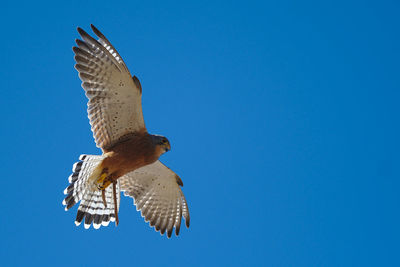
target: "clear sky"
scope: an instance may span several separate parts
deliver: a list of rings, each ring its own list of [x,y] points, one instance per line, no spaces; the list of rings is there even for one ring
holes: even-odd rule
[[[173,1],[90,1],[39,1],[2,3],[0,12],[1,34],[0,96],[2,152],[0,251],[2,266],[294,266],[400,266],[400,196],[400,130],[399,125],[400,101],[400,7],[398,1],[282,1]],[[116,47],[133,74],[138,76],[142,84],[144,117],[149,132],[168,136],[173,148],[160,159],[181,176],[191,215],[191,229],[181,228],[180,236],[167,239],[145,224],[129,198],[122,198],[119,226],[87,230],[74,224],[76,208],[66,213],[61,203],[72,165],[82,153],[100,154],[94,143],[86,112],[86,101],[74,64],[72,48],[78,26],[90,31],[90,23],[96,25]]]

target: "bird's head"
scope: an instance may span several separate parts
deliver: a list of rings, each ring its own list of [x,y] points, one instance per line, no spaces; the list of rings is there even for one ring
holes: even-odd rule
[[[156,147],[156,150],[158,150],[160,155],[164,153],[169,151],[171,148],[170,142],[169,141],[166,137],[157,135],[152,135],[152,138],[154,143]]]

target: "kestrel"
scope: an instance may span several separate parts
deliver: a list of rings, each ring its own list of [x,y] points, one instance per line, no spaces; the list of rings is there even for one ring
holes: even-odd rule
[[[149,134],[146,129],[143,117],[141,101],[142,87],[137,77],[131,75],[126,65],[117,51],[104,35],[95,27],[91,25],[92,30],[99,39],[95,39],[79,27],[77,29],[82,38],[76,40],[77,47],[73,47],[76,63],[75,67],[78,72],[88,100],[88,115],[96,144],[103,151],[102,155],[81,155],[78,162],[74,164],[72,174],[69,178],[70,185],[64,190],[65,198],[63,202],[66,211],[80,201],[75,223],[78,227],[84,220],[84,226],[87,230],[93,222],[93,228],[98,229],[101,225],[106,226],[113,220],[118,225],[118,212],[120,201],[120,191],[133,198],[137,209],[148,223],[163,235],[166,231],[170,238],[175,227],[175,235],[179,234],[182,216],[185,220],[186,226],[189,227],[190,219],[189,212],[186,200],[180,188],[183,184],[180,177],[158,160],[161,155],[170,150],[170,144],[167,138],[162,136]]]

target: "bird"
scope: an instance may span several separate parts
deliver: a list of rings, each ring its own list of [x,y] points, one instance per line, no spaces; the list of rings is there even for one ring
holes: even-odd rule
[[[64,191],[65,197],[62,203],[66,211],[79,202],[75,223],[78,227],[83,221],[85,230],[92,225],[96,229],[115,221],[116,227],[119,223],[118,213],[122,191],[125,196],[132,197],[136,208],[147,223],[162,235],[166,232],[169,239],[175,227],[175,236],[179,235],[182,218],[189,229],[190,217],[186,199],[181,189],[183,183],[180,177],[159,160],[160,156],[171,149],[170,141],[164,136],[147,133],[143,117],[141,100],[142,92],[142,87],[138,78],[132,75],[118,52],[110,42],[95,26],[90,24],[95,37],[90,35],[79,26],[77,30],[81,37],[73,48],[76,69],[82,82],[82,86],[88,99],[87,108],[88,116],[96,145],[102,150],[102,155],[94,155],[82,154],[77,162],[73,165],[72,172],[68,179],[69,185]]]

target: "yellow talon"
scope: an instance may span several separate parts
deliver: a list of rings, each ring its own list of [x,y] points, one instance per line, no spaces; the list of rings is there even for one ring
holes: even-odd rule
[[[98,178],[100,179],[97,179],[96,183],[98,183],[98,189],[103,190],[107,188],[111,183],[112,182],[107,179],[107,175],[108,174],[104,173]]]
[[[99,176],[99,180],[98,178],[96,182],[100,184],[101,182],[102,184],[104,180],[107,176],[107,174],[106,173],[102,173],[100,177]]]
[[[104,190],[112,183],[108,180],[107,180],[103,183],[104,184],[100,186],[99,189]]]

